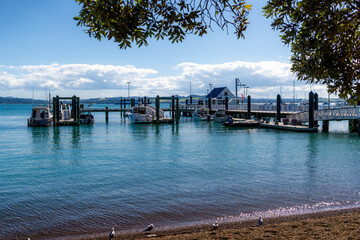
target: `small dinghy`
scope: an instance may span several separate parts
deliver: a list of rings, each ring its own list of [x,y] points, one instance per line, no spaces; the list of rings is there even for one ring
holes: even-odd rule
[[[231,117],[228,117],[227,121],[223,123],[224,126],[231,127],[258,127],[260,126],[260,122],[253,120],[235,120]]]

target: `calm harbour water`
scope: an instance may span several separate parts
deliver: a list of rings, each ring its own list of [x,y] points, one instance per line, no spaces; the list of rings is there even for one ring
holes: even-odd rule
[[[31,105],[0,105],[0,239],[17,239],[26,237],[47,238],[90,233],[108,232],[112,226],[119,231],[142,229],[152,222],[157,227],[167,227],[182,225],[243,220],[255,218],[260,215],[264,217],[360,206],[360,136],[347,132],[347,122],[330,122],[330,133],[301,133],[262,129],[232,129],[213,122],[195,122],[188,118],[182,118],[179,125],[133,125],[116,113],[111,113],[109,122],[105,124],[104,113],[95,114],[96,124],[92,126],[66,127],[27,127],[26,122],[31,110]]]

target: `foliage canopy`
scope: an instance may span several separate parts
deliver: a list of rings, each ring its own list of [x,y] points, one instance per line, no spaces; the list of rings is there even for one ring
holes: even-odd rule
[[[269,0],[264,9],[265,16],[273,19],[272,28],[281,31],[281,39],[286,44],[291,45],[292,56],[291,58],[292,66],[291,70],[297,74],[298,79],[312,83],[316,83],[327,84],[329,93],[338,93],[341,98],[347,99],[353,102],[360,99],[360,82],[359,84],[360,70],[360,4],[359,0]]]
[[[298,79],[310,83],[316,83],[327,84],[329,93],[339,93],[339,97],[353,101],[360,100],[360,10],[360,0],[269,0],[264,8],[265,17],[273,19],[272,28],[281,32],[281,38],[284,43],[291,46],[292,55],[291,59],[293,72],[297,74]],[[74,17],[78,25],[84,26],[89,35],[99,40],[103,38],[112,39],[119,44],[120,49],[125,49],[133,44],[139,46],[148,45],[148,38],[162,39],[166,38],[173,43],[183,41],[187,34],[202,36],[215,25],[228,31],[230,27],[234,29],[237,38],[244,38],[243,32],[247,29],[247,18],[252,5],[246,4],[245,0],[76,0],[82,7],[78,17]]]
[[[82,7],[78,17],[74,17],[78,25],[85,26],[88,34],[100,40],[104,37],[110,40],[111,39],[118,43],[121,49],[125,49],[135,43],[137,46],[148,45],[148,38],[156,38],[157,40],[167,38],[172,42],[180,42],[185,39],[186,34],[192,34],[200,36],[207,33],[208,29],[212,29],[212,24],[218,25],[222,29],[228,29],[228,27],[233,27],[238,38],[244,38],[243,32],[247,29],[247,17],[252,5],[246,5],[244,0],[76,0]]]

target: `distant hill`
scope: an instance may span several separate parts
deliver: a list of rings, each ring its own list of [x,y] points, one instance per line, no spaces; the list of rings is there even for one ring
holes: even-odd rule
[[[0,104],[46,104],[47,102],[48,101],[40,100],[34,100],[30,98],[24,98],[6,97],[0,97]]]
[[[0,104],[47,104],[47,101],[43,100],[34,100],[30,98],[25,98],[5,97],[0,97]],[[124,97],[113,97],[109,98],[96,98],[84,99],[80,99],[81,103],[88,104],[92,103],[95,104],[113,104],[121,102],[119,101]],[[270,99],[263,99],[259,98],[257,99],[252,98],[251,101],[254,103],[276,103],[276,98]],[[194,102],[195,100],[196,102],[198,98],[204,98],[205,96],[196,95],[192,95]],[[189,99],[189,96],[179,96],[180,100],[180,102],[184,102],[186,100],[184,99]],[[282,99],[282,101],[288,103],[292,103],[294,99]],[[333,98],[332,97],[331,102],[343,101],[337,98]],[[319,102],[325,102],[328,100],[325,98],[319,98]],[[296,102],[302,102],[302,101],[306,102],[309,100],[297,99],[296,98]],[[135,96],[131,98],[133,98],[137,99],[141,97]],[[154,101],[155,97],[150,97],[151,100]]]

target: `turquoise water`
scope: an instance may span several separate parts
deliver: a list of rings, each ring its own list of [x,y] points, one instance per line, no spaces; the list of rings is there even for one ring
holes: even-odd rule
[[[81,234],[108,232],[112,226],[118,231],[138,231],[152,222],[156,228],[190,224],[234,221],[252,219],[260,216],[267,217],[360,206],[360,136],[347,132],[347,122],[331,122],[329,133],[300,133],[263,129],[232,129],[213,122],[194,122],[189,118],[182,118],[179,125],[133,125],[116,113],[111,113],[109,122],[105,124],[104,113],[95,113],[96,124],[92,126],[66,127],[26,127],[26,121],[31,109],[31,105],[0,105],[0,239],[17,239],[27,237],[41,239]]]

